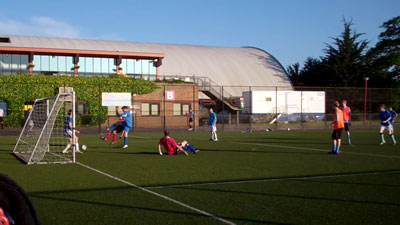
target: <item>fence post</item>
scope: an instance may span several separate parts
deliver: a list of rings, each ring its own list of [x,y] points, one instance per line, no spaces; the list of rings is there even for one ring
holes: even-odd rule
[[[252,128],[252,118],[251,116],[253,112],[252,103],[252,89],[250,85],[249,88],[249,113],[248,111],[249,115],[249,129],[251,132]]]
[[[300,104],[301,108],[300,111],[301,109],[300,117],[301,121],[300,126],[301,124],[300,128],[303,129],[303,91],[301,87],[301,100]]]
[[[163,102],[163,130],[167,129],[166,128],[166,109],[165,98],[166,98],[165,94],[166,88],[164,83],[163,88],[163,96],[162,94],[163,98],[162,100]]]
[[[275,89],[276,95],[275,101],[276,99],[275,104],[275,117],[276,119],[275,124],[275,128],[277,131],[278,125],[278,88],[276,85]]]
[[[98,91],[99,100],[98,115],[98,131],[100,135],[101,133],[101,102],[102,104],[101,99],[101,82],[99,82]]]
[[[132,133],[135,133],[136,119],[136,109],[134,100],[135,94],[134,87],[134,83],[132,82],[132,107],[131,111],[133,115],[133,120]]]
[[[196,107],[196,97],[195,99],[196,94],[195,85],[191,86],[193,87],[193,103],[191,108],[192,108],[194,114],[192,123],[193,127],[193,130],[196,131],[196,123],[197,125],[196,121],[198,110],[196,112],[195,108],[196,109],[195,105]],[[195,81],[194,83],[196,83]]]
[[[221,96],[222,112],[222,129],[224,132],[224,95],[223,90],[224,92],[224,88],[225,87],[221,86]]]

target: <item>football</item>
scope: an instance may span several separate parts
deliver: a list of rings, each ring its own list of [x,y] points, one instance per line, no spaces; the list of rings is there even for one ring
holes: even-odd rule
[[[81,146],[82,150],[86,150],[87,148],[87,146],[85,145],[83,145]]]

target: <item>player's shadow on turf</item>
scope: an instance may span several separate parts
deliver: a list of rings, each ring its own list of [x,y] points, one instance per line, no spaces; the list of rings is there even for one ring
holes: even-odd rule
[[[400,185],[390,184],[379,184],[367,183],[355,182],[331,181],[313,180],[300,180],[303,182],[319,183],[336,184],[354,185],[371,186],[382,187],[380,186],[391,187],[400,187]]]
[[[280,154],[301,154],[320,155],[325,155],[328,153],[322,152],[318,152],[300,151],[299,150],[293,151],[280,151],[258,150],[236,150],[232,149],[228,150],[214,149],[201,149],[202,152],[208,152],[206,151],[215,152],[225,152],[248,153],[261,153]],[[328,152],[328,151],[329,150],[325,151]]]
[[[80,199],[75,199],[63,198],[59,197],[45,196],[38,194],[31,194],[29,195],[33,198],[47,199],[55,201],[70,202],[84,204],[88,204],[92,207],[94,205],[95,205],[120,208],[136,210],[151,211],[159,213],[169,213],[181,215],[197,216],[202,217],[206,217],[203,215],[198,213],[190,212],[186,212],[174,210],[158,209],[156,208],[142,207],[127,205],[118,204],[92,201]],[[270,221],[266,221],[244,218],[226,217],[222,217],[229,220],[236,220],[245,222],[249,222],[259,224],[268,224],[285,225],[289,225],[286,223],[282,223]],[[107,188],[107,190],[114,190],[119,188]],[[74,191],[79,192],[79,189]],[[132,189],[131,186],[130,188],[126,188],[128,189]],[[125,189],[126,187],[122,188]]]
[[[288,141],[263,141],[265,142],[261,141],[251,141],[251,143],[262,144],[303,144],[320,145],[327,145],[327,144],[326,140],[325,142],[302,142],[294,141],[296,142]]]
[[[348,199],[330,198],[326,197],[310,196],[295,195],[289,194],[267,193],[253,192],[243,191],[229,190],[213,189],[194,187],[177,187],[180,189],[194,190],[207,191],[213,192],[232,193],[238,194],[255,195],[273,197],[293,198],[296,199],[316,200],[331,201],[337,202],[352,203],[370,204],[390,206],[400,206],[400,203],[390,202],[365,201],[365,200]]]
[[[96,153],[113,154],[135,154],[152,155],[157,155],[160,153],[156,152],[130,152],[122,150],[120,151],[89,151],[92,152]],[[119,147],[118,150],[120,150]]]

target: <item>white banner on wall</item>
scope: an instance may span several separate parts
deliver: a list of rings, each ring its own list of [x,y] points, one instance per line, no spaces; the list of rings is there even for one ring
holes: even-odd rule
[[[102,106],[131,106],[132,102],[131,97],[131,93],[115,93],[103,92],[102,95]]]

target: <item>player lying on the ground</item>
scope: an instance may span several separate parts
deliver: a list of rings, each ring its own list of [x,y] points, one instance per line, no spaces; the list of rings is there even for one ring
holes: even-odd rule
[[[161,150],[161,146],[163,146],[165,150],[168,155],[176,155],[180,153],[182,153],[186,155],[189,155],[186,151],[181,148],[183,147],[178,146],[175,140],[171,137],[170,136],[170,132],[167,130],[165,130],[164,133],[164,137],[161,138],[158,145],[158,151],[160,155],[164,155],[163,154]]]
[[[73,129],[74,131],[75,129],[75,151],[79,153],[83,153],[79,150],[79,139],[77,135],[76,134],[77,134],[81,133],[73,127],[72,124],[72,119],[71,114],[72,116],[72,110],[69,110],[68,112],[68,116],[66,119],[64,127],[64,134],[69,141],[69,142],[65,148],[62,152],[63,154],[67,153],[67,152],[73,143],[72,136]]]
[[[122,124],[122,121],[118,121],[118,122],[113,124],[109,127],[107,128],[108,132],[102,139],[103,140],[107,140],[111,135],[112,133],[113,137],[111,144],[114,144],[116,141],[117,133],[121,133],[120,137],[121,139],[124,135],[124,128]]]
[[[196,149],[193,145],[189,144],[188,141],[185,140],[183,141],[179,143],[178,142],[178,146],[179,146],[184,150],[193,152],[195,154],[199,152],[201,150]]]
[[[335,101],[333,104],[334,113],[333,116],[334,120],[331,124],[330,127],[334,129],[334,130],[331,136],[332,140],[332,150],[328,153],[330,154],[334,154],[338,155],[341,144],[341,139],[342,131],[344,127],[344,122],[343,113],[339,108],[340,105],[338,101]]]
[[[379,114],[381,122],[380,131],[380,136],[381,140],[380,145],[382,145],[386,143],[384,137],[384,131],[387,130],[394,146],[396,143],[396,141],[393,134],[393,130],[392,119],[391,115],[389,111],[385,109],[385,105],[383,104],[380,105],[380,110]]]

